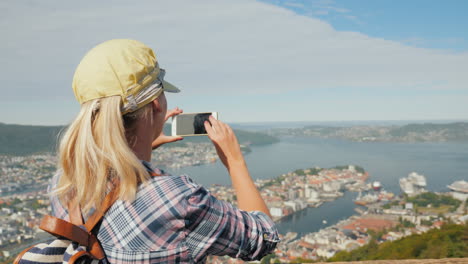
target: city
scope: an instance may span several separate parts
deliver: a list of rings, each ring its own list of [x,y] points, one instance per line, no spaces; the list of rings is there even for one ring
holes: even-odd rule
[[[401,189],[406,195],[398,196],[384,190],[378,182],[368,183],[369,174],[362,168],[355,165],[346,165],[328,169],[316,167],[305,169],[298,169],[271,179],[257,179],[255,182],[268,206],[275,222],[309,207],[319,207],[324,203],[333,201],[348,191],[360,193],[355,203],[362,206],[356,208],[356,215],[315,232],[299,236],[294,231],[282,235],[282,240],[275,251],[273,258],[283,263],[294,261],[299,259],[322,260],[330,258],[340,251],[349,251],[360,247],[369,243],[375,234],[379,233],[378,242],[391,241],[413,234],[423,233],[434,228],[438,228],[447,220],[457,223],[464,223],[467,219],[465,202],[468,197],[467,182],[459,181],[447,186],[452,192],[434,194],[425,190],[426,181],[423,175],[412,173],[406,178],[400,178]],[[8,259],[17,254],[20,249],[48,237],[38,226],[42,217],[50,212],[47,189],[50,179],[55,172],[56,156],[49,154],[22,156],[0,156],[1,177],[7,181],[0,187],[0,260]],[[189,145],[158,152],[155,162],[167,162],[173,160],[183,160],[184,166],[193,166],[216,161],[216,154],[209,144],[197,146]],[[417,201],[410,200],[425,194],[431,194],[443,197],[448,196],[453,204],[442,204],[431,208],[431,204],[419,207]],[[230,186],[213,185],[208,188],[213,195],[220,199],[236,204],[236,194]],[[237,262],[237,260],[221,257],[211,257],[210,261],[214,263]]]
[[[340,196],[343,189],[353,191],[368,192],[367,197],[377,197],[366,201],[365,207],[355,209],[359,214],[313,233],[299,237],[293,232],[284,235],[274,254],[279,263],[287,263],[299,260],[317,261],[331,258],[339,251],[351,251],[369,243],[374,235],[378,233],[377,242],[394,241],[413,234],[421,234],[435,228],[440,228],[444,222],[450,221],[457,224],[463,224],[468,220],[466,202],[468,195],[468,183],[464,181],[456,182],[450,186],[451,192],[437,194],[429,192],[422,188],[420,182],[414,181],[415,188],[419,188],[417,192],[412,189],[406,189],[407,193],[401,197],[397,197],[383,190],[379,184],[365,184],[368,175],[356,171],[354,165],[347,168],[335,169],[323,169],[317,168],[292,172],[271,180],[257,181],[257,185],[261,190],[262,195],[269,206],[272,215],[276,221],[287,215],[292,214],[309,206],[319,206],[323,202]],[[410,198],[424,193],[447,200],[455,205],[451,207],[445,203],[433,208],[430,203],[423,207],[418,207]],[[209,190],[220,199],[232,201],[235,196],[232,189],[224,186],[213,186]],[[233,259],[215,257],[213,263],[241,263]],[[409,180],[422,178],[425,182],[424,176],[410,173]],[[363,205],[362,200],[355,200],[356,204]],[[309,173],[319,172],[315,175]]]

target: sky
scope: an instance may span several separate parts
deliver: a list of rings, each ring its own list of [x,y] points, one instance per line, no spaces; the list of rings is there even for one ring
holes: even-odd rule
[[[0,61],[1,94],[0,99],[0,122],[14,124],[61,125],[70,123],[80,110],[71,87],[74,70],[87,51],[101,42],[116,38],[128,38],[140,40],[155,50],[161,66],[166,69],[166,79],[180,88],[183,93],[167,95],[170,109],[177,106],[188,112],[218,111],[221,120],[229,122],[330,121],[375,120],[467,120],[468,109],[468,1],[444,0],[381,1],[369,0],[292,0],[284,1],[262,0],[190,0],[94,1],[25,0],[21,1],[8,0],[0,2]]]

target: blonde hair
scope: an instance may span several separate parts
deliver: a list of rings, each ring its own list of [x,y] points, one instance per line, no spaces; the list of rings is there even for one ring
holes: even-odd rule
[[[147,117],[152,108],[148,105],[134,112],[126,114],[123,118],[120,111],[121,103],[121,96],[113,96],[93,100],[83,103],[77,117],[70,125],[60,141],[59,150],[59,167],[61,171],[60,178],[54,192],[66,207],[71,199],[77,199],[84,213],[88,213],[91,208],[99,209],[108,190],[116,182],[119,186],[119,199],[130,201],[134,200],[139,183],[145,182],[150,176],[146,169],[130,147],[128,143],[136,140],[132,131],[139,119]]]

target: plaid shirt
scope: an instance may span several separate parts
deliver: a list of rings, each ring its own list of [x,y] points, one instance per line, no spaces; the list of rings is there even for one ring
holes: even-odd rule
[[[106,214],[99,229],[98,238],[101,243],[110,263],[204,263],[208,255],[227,255],[245,260],[256,260],[272,252],[279,240],[277,230],[270,218],[262,212],[247,212],[239,209],[224,201],[217,200],[209,191],[202,186],[197,184],[186,175],[176,176],[167,175],[161,170],[152,168],[148,162],[142,162],[149,171],[158,173],[163,176],[154,177],[148,182],[140,185],[138,189],[136,199],[131,203],[119,200],[112,206]],[[51,196],[52,215],[69,221],[67,209],[59,201],[56,196]],[[59,177],[57,173],[50,188],[54,186]]]

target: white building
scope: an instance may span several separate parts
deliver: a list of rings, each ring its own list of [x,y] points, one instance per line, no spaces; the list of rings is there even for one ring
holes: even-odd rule
[[[317,255],[321,257],[328,258],[330,258],[334,256],[336,252],[334,250],[325,248],[321,248],[317,249]]]
[[[291,207],[294,210],[292,211],[296,211],[304,209],[308,206],[307,205],[304,201],[300,200],[295,200],[293,201],[288,201],[284,202],[284,205]]]
[[[298,197],[298,193],[293,189],[289,189],[288,194],[288,198],[289,200],[293,200],[297,198]]]
[[[286,201],[285,200],[284,205],[291,207],[293,210],[294,211],[296,212],[298,210],[298,206],[296,202],[294,201]]]
[[[282,217],[283,215],[283,209],[281,208],[276,207],[272,207],[271,209],[270,207],[270,214],[274,217]]]
[[[328,182],[323,184],[323,190],[326,192],[336,192],[340,190],[341,188],[341,183],[337,181],[331,181],[333,182]]]
[[[413,210],[414,209],[413,205],[414,204],[409,202],[405,204],[405,209],[408,210]]]

